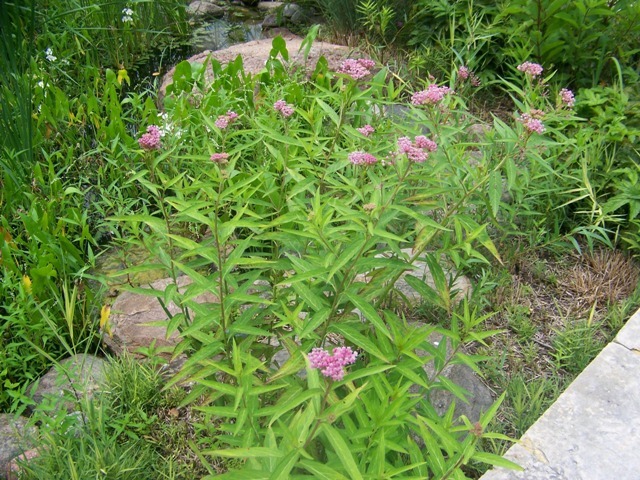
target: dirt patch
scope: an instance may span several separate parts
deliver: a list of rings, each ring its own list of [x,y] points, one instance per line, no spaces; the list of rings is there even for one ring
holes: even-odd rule
[[[497,288],[492,299],[492,307],[497,313],[485,328],[504,330],[501,334],[492,337],[490,347],[484,353],[504,351],[502,370],[508,375],[515,372],[527,372],[535,377],[553,375],[553,364],[554,342],[558,333],[581,325],[594,325],[594,334],[603,342],[609,341],[614,332],[611,325],[604,322],[612,308],[632,295],[638,283],[640,268],[633,259],[619,251],[601,250],[592,254],[576,255],[567,255],[557,258],[538,253],[522,257],[513,263],[509,281]]]

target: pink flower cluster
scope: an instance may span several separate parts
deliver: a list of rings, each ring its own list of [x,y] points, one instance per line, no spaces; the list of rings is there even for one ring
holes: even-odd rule
[[[161,148],[161,133],[159,128],[155,125],[149,125],[146,132],[138,140],[139,146],[145,150],[155,150]]]
[[[230,154],[222,152],[224,153],[215,153],[211,155],[210,160],[216,163],[223,164],[227,163]]]
[[[411,101],[412,105],[419,105],[430,104],[434,105],[442,101],[445,95],[452,93],[452,91],[449,87],[443,86],[441,87],[435,84],[430,84],[427,89],[413,94]]]
[[[542,112],[536,110],[531,112],[532,114],[522,113],[518,121],[521,122],[528,131],[536,133],[541,134],[545,131],[544,125],[540,119],[535,117],[540,117]]]
[[[460,80],[470,80],[471,85],[475,87],[479,87],[481,83],[480,79],[476,75],[475,73],[470,70],[467,66],[460,66],[458,70],[457,75]]]
[[[340,66],[337,71],[339,73],[345,74],[350,76],[356,80],[363,78],[371,74],[371,69],[375,68],[375,61],[368,59],[345,59]]]
[[[422,135],[415,137],[414,141],[412,142],[409,137],[400,137],[397,142],[399,153],[404,154],[412,161],[418,163],[423,163],[428,158],[428,154],[437,150],[437,144],[433,141]]]
[[[356,151],[349,154],[348,157],[349,161],[354,165],[372,165],[377,163],[378,159],[373,155],[369,153],[362,151]]]
[[[277,100],[279,101],[275,102],[273,108],[277,111],[278,111],[286,118],[290,116],[294,113],[294,108],[283,100]]]
[[[565,105],[570,108],[574,106],[575,102],[575,98],[573,92],[568,89],[565,88],[561,89],[559,94],[561,100],[564,104]]]
[[[534,78],[542,74],[543,68],[542,66],[536,63],[529,62],[527,61],[517,66],[517,70],[529,75]]]
[[[366,125],[360,128],[357,128],[357,129],[360,133],[366,137],[368,137],[375,132],[375,130],[371,125],[367,124]]]
[[[238,118],[238,114],[232,111],[228,111],[225,115],[221,115],[217,118],[215,122],[214,121],[215,126],[222,130],[225,129]]]
[[[311,368],[320,369],[322,374],[326,377],[330,378],[335,381],[339,381],[343,379],[345,373],[344,366],[355,363],[357,356],[357,352],[355,352],[349,347],[336,347],[331,354],[321,348],[314,348],[308,355]]]

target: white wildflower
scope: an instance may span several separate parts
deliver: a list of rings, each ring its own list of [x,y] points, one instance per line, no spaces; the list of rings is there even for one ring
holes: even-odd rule
[[[122,18],[122,22],[125,23],[132,23],[133,21],[133,15],[134,13],[132,9],[128,7],[125,7],[122,11],[121,13],[123,14]]]
[[[45,57],[48,61],[53,62],[57,61],[57,57],[53,55],[53,51],[51,47],[50,47],[45,50]]]

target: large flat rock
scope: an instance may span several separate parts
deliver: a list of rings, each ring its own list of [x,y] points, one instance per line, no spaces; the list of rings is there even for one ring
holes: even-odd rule
[[[125,350],[134,355],[142,348],[146,348],[154,344],[163,353],[170,352],[180,340],[179,333],[175,331],[167,337],[168,316],[167,311],[173,316],[182,310],[174,303],[170,302],[163,307],[157,296],[130,292],[126,291],[120,294],[111,307],[111,317],[109,321],[111,328],[111,336],[104,332],[103,339],[106,345],[115,353],[119,355]],[[170,277],[156,281],[150,284],[150,288],[158,292],[163,292],[173,281]],[[198,303],[219,303],[218,297],[210,292],[206,292],[193,299]],[[188,276],[180,276],[177,280],[177,287],[181,293],[193,282]],[[167,322],[163,326],[162,322]]]
[[[613,343],[608,345],[545,413],[504,456],[526,469],[520,472],[497,468],[486,473],[481,480],[635,480],[640,478],[640,351],[634,349],[640,342],[640,310],[632,317]]]
[[[201,52],[187,60],[192,63],[204,63],[208,57],[217,60],[222,64],[227,64],[235,60],[238,56],[242,56],[245,73],[256,74],[263,70],[272,49],[272,39],[262,39],[235,45],[222,50]],[[320,57],[324,56],[328,62],[329,68],[333,70],[337,69],[353,50],[349,47],[318,41],[313,43],[305,63],[304,52],[300,52],[303,38],[290,33],[283,33],[289,55],[289,61],[284,63],[298,66],[312,72]],[[167,86],[173,82],[175,66],[164,75],[159,92],[160,100],[165,95]],[[213,73],[210,67],[207,72],[209,82],[213,77]]]

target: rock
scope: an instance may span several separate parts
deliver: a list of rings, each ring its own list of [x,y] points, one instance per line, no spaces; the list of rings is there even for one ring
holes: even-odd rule
[[[467,392],[466,402],[445,389],[436,386],[429,391],[428,396],[431,403],[439,415],[443,415],[448,409],[453,401],[455,401],[455,408],[454,419],[464,415],[473,423],[477,422],[482,414],[490,408],[494,400],[491,392],[480,377],[467,365],[450,363],[439,373]],[[429,362],[422,367],[430,379],[436,380],[437,373],[433,362]],[[442,335],[435,333],[430,336],[429,341],[437,346],[444,339]],[[420,350],[416,352],[419,356],[426,356],[427,352]],[[446,354],[450,356],[450,351]]]
[[[294,15],[302,10],[300,6],[294,3],[289,3],[284,6],[283,12],[283,16],[287,19],[292,19]]]
[[[284,4],[282,3],[284,2],[276,1],[260,1],[257,6],[259,10],[272,10],[279,7]]]
[[[243,59],[245,73],[256,74],[263,70],[272,48],[272,39],[261,39],[233,46],[222,50],[214,51],[206,51],[187,59],[191,63],[204,63],[207,57],[218,60],[221,64],[226,64],[235,60],[239,54]],[[349,47],[323,42],[314,41],[305,64],[304,55],[300,50],[303,39],[289,32],[282,35],[286,42],[289,55],[289,66],[297,65],[303,67],[309,73],[313,71],[318,60],[323,55],[326,59],[330,69],[336,70],[344,59],[348,58],[353,51]],[[158,96],[160,103],[166,94],[166,89],[173,81],[175,66],[164,76]],[[213,72],[209,66],[206,73],[207,83],[212,82]]]
[[[45,398],[62,399],[66,391],[77,399],[92,398],[95,392],[100,391],[105,380],[105,360],[89,354],[78,354],[60,361],[59,365],[53,366],[40,380],[29,387],[30,396],[39,405]],[[76,410],[76,403],[68,400],[64,405],[68,412]]]
[[[477,123],[469,126],[466,130],[467,135],[470,141],[477,142],[481,142],[485,140],[487,134],[491,131],[491,127],[489,125],[482,123]]]
[[[217,5],[216,3],[205,0],[195,0],[189,4],[186,10],[189,15],[193,17],[210,18],[222,18],[225,14],[225,8]]]
[[[168,321],[168,316],[156,296],[125,292],[118,296],[111,308],[111,316],[109,321],[112,335],[103,334],[103,340],[112,351],[119,355],[126,349],[129,353],[136,354],[140,348],[147,348],[153,344],[160,349],[160,353],[170,353],[179,340],[178,332],[173,332],[167,339],[166,326],[148,325],[151,323]],[[168,277],[154,282],[150,285],[151,289],[163,292],[174,281]],[[205,292],[194,299],[197,303],[218,303],[218,297],[209,292]],[[182,293],[193,281],[185,275],[177,278],[177,285]],[[181,310],[171,301],[166,307],[172,315],[177,314]]]
[[[35,458],[39,455],[39,448],[33,448],[12,459],[8,466],[7,471],[7,480],[18,480],[20,477],[20,467],[18,463],[18,460],[26,462]]]
[[[412,270],[405,271],[395,283],[395,289],[407,300],[409,304],[418,304],[423,298],[406,282],[406,276],[409,275],[419,278],[431,287],[435,289],[435,283],[428,266],[425,261],[418,259],[412,265]],[[443,268],[449,282],[454,281],[450,291],[455,292],[454,301],[459,302],[466,296],[470,296],[473,289],[471,282],[467,277],[460,275],[452,268]],[[369,274],[362,274],[357,277],[358,281],[365,282],[369,282]],[[412,249],[409,248],[400,250],[408,257],[412,256]],[[376,255],[377,258],[390,257],[394,255],[390,252]]]
[[[264,19],[262,23],[262,29],[265,30],[278,27],[282,25],[282,21],[281,23],[279,17],[277,14],[268,14]]]
[[[468,392],[467,402],[460,399],[447,390],[437,388],[433,388],[429,393],[429,399],[439,415],[443,415],[454,400],[456,402],[454,418],[458,418],[463,415],[465,416],[473,423],[477,422],[482,414],[490,408],[494,401],[490,391],[483,381],[471,368],[466,365],[460,364],[448,365],[444,370],[443,375],[454,383]]]
[[[226,14],[229,22],[245,22],[251,20],[259,21],[262,17],[261,13],[255,9],[251,9],[239,6],[233,6],[227,10]]]
[[[11,478],[11,474],[9,468],[10,463],[13,459],[27,450],[33,447],[32,439],[37,433],[36,427],[28,427],[28,419],[24,417],[17,417],[14,415],[1,413],[0,416],[0,478]]]

